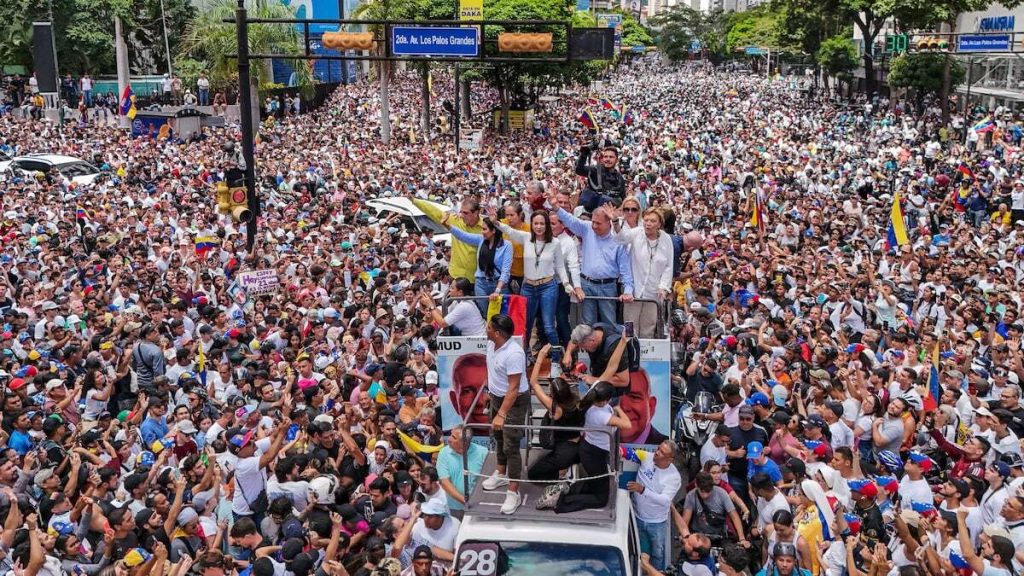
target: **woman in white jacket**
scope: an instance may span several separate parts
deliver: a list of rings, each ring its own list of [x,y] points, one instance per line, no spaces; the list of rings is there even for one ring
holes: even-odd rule
[[[644,212],[642,225],[635,228],[627,228],[622,225],[621,213],[616,212],[613,218],[616,242],[630,247],[630,255],[634,284],[633,297],[638,300],[655,300],[658,304],[650,302],[634,302],[624,304],[624,320],[635,322],[636,334],[639,338],[653,338],[659,316],[658,309],[666,300],[672,291],[673,247],[671,238],[663,229],[664,222],[661,213],[653,208]]]

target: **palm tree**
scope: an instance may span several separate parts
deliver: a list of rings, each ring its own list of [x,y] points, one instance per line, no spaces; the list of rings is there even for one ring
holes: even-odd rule
[[[359,5],[352,14],[352,19],[363,20],[399,20],[415,18],[420,8],[420,4],[415,0],[370,0]],[[390,84],[393,74],[392,61],[380,60],[375,62],[379,86],[380,110],[380,126],[382,143],[388,144],[391,136],[390,121]],[[367,28],[378,37],[384,36],[383,25],[371,25]],[[383,55],[384,43],[378,42],[374,49],[374,55]]]
[[[223,20],[235,18],[236,0],[211,0],[195,17],[189,24],[181,41],[181,57],[203,60],[208,64],[211,83],[215,85],[227,85],[237,78],[237,62],[230,55],[237,53],[236,27]],[[249,24],[248,29],[249,53],[292,55],[304,54],[301,34],[292,26],[281,24]],[[296,18],[295,11],[277,0],[248,0],[247,7],[249,18]],[[256,94],[258,85],[272,83],[272,63],[268,58],[252,67],[250,88],[252,95],[254,123],[259,121],[259,103]],[[299,60],[294,67],[298,85],[308,85],[313,82],[310,68]]]

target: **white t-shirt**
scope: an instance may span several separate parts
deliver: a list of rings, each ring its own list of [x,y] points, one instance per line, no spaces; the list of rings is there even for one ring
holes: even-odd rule
[[[234,480],[236,485],[232,505],[232,513],[244,516],[252,514],[249,503],[254,502],[259,498],[260,494],[266,487],[266,476],[259,464],[260,456],[269,448],[270,438],[256,441],[257,449],[253,455],[247,458],[238,459],[235,465],[235,471]]]
[[[82,419],[92,421],[97,420],[99,416],[106,408],[108,404],[108,400],[96,400],[95,397],[103,392],[103,390],[94,388],[86,392],[85,409],[82,415]]]
[[[665,468],[660,468],[655,464],[653,454],[648,452],[642,461],[637,474],[637,482],[644,486],[644,491],[640,493],[633,493],[631,497],[636,515],[639,520],[649,523],[660,523],[668,520],[673,499],[681,487],[681,477],[677,468],[671,464]]]
[[[420,545],[426,545],[439,548],[447,551],[454,552],[455,546],[455,541],[460,525],[460,521],[451,516],[447,516],[442,525],[438,530],[431,530],[425,526],[424,519],[419,519],[413,527],[410,546],[414,549]]]
[[[758,529],[764,529],[765,526],[772,524],[772,518],[776,511],[781,510],[790,510],[791,508],[784,494],[780,491],[776,491],[775,495],[772,499],[767,501],[757,496],[756,505],[758,515],[757,522]]]
[[[462,336],[475,337],[485,336],[486,324],[480,313],[480,309],[474,304],[468,301],[456,301],[449,309],[448,314],[444,317],[445,323],[459,330]]]
[[[609,404],[602,406],[591,406],[587,411],[585,417],[585,424],[587,428],[607,426],[608,422],[614,414],[614,410]],[[610,439],[606,434],[588,431],[584,431],[584,440],[596,447],[600,448],[607,451],[610,450]]]
[[[926,480],[911,480],[909,476],[905,476],[899,480],[899,493],[902,498],[902,509],[912,509],[912,502],[919,502],[932,503],[934,498],[930,486]]]
[[[853,431],[841,418],[838,421],[829,425],[832,437],[831,444],[833,449],[841,447],[852,447],[854,442],[854,436]]]
[[[488,341],[487,352],[488,390],[492,396],[504,397],[508,391],[510,375],[519,374],[519,383],[518,392],[522,394],[527,392],[529,387],[526,375],[526,358],[525,353],[517,341],[510,337],[501,347],[496,349],[493,342]]]
[[[712,460],[724,465],[727,459],[726,446],[720,447],[715,446],[712,438],[709,438],[702,447],[700,453],[700,464],[702,468],[705,463]]]

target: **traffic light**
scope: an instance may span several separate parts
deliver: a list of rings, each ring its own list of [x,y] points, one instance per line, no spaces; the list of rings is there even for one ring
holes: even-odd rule
[[[375,44],[374,39],[374,34],[371,32],[355,33],[351,32],[325,32],[322,37],[322,44],[325,48],[343,50],[350,50],[367,51],[372,50]]]
[[[906,34],[897,34],[893,35],[887,35],[885,42],[885,53],[890,54],[897,54],[905,52],[907,48],[908,42]]]
[[[915,44],[918,51],[944,51],[948,49],[948,40],[944,38],[932,37],[926,37],[918,39]]]
[[[553,37],[552,33],[523,33],[501,32],[498,37],[498,49],[502,52],[525,53],[550,53],[553,49]]]
[[[233,219],[239,222],[247,222],[251,220],[252,214],[248,207],[248,196],[244,176],[244,172],[238,169],[229,169],[225,176],[225,180],[218,182],[216,188],[217,212],[231,215]]]

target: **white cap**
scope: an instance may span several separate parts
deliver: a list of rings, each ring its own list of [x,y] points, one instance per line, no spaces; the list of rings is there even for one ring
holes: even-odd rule
[[[424,380],[425,384],[432,384],[437,385],[439,381],[439,377],[437,371],[431,370],[425,373]]]

